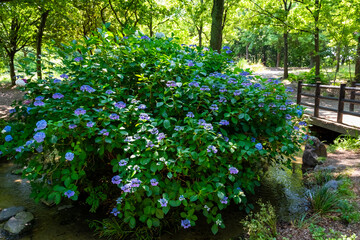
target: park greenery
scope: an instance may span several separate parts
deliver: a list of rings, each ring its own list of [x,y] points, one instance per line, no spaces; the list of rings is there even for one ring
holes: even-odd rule
[[[37,201],[60,203],[67,199],[87,204],[91,212],[105,213],[107,217],[92,224],[101,236],[122,238],[144,236],[151,238],[166,226],[187,229],[196,225],[200,217],[205,218],[214,235],[225,226],[222,213],[231,205],[236,205],[249,216],[242,221],[252,239],[276,238],[276,218],[274,208],[259,201],[260,213],[250,213],[254,206],[250,199],[260,185],[269,168],[274,165],[290,168],[293,157],[309,139],[309,132],[303,116],[304,109],[292,101],[290,95],[293,90],[278,79],[267,79],[252,74],[252,69],[245,69],[252,63],[269,67],[283,67],[283,77],[293,81],[321,82],[328,83],[322,70],[334,66],[333,82],[347,65],[351,70],[347,80],[360,82],[360,0],[192,0],[0,0],[0,73],[4,81],[24,92],[24,98],[14,103],[7,119],[0,122],[0,158],[12,160],[23,168],[22,176],[30,181],[32,189],[31,196]],[[322,184],[336,177],[331,173],[315,174],[311,177],[316,183],[316,191],[310,200],[313,212],[325,214],[334,210],[341,212],[341,218],[349,223],[360,221],[359,215],[352,213],[357,209],[349,198],[351,181],[345,177],[336,195]],[[358,146],[358,139],[337,139],[337,148]],[[289,67],[308,67],[309,71],[299,75],[289,74]],[[312,224],[312,235],[321,235],[324,230]]]

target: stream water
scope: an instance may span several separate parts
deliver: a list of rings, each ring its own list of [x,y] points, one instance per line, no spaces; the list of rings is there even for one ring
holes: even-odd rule
[[[89,229],[86,220],[88,216],[86,211],[79,207],[66,208],[62,210],[58,210],[59,206],[49,207],[41,203],[37,204],[29,196],[31,191],[29,183],[21,178],[22,177],[11,173],[15,166],[11,163],[0,163],[0,209],[7,208],[13,206],[24,206],[29,211],[33,213],[35,217],[33,228],[26,236],[19,238],[22,240],[90,240],[95,239],[92,234],[92,230]],[[0,235],[0,239],[12,239],[7,236]],[[72,204],[70,202],[64,204]]]

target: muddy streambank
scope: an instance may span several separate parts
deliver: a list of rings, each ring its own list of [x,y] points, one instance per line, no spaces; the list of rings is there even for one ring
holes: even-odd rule
[[[15,168],[14,164],[7,162],[0,162],[0,209],[2,209],[14,206],[23,206],[30,212],[34,214],[35,218],[32,229],[33,230],[16,239],[27,240],[87,240],[98,239],[93,236],[93,231],[88,226],[87,219],[89,215],[85,208],[77,206],[71,206],[72,202],[67,202],[58,206],[49,207],[41,203],[37,204],[29,196],[31,192],[30,185],[28,182],[17,175],[13,175],[12,172]],[[2,235],[0,235],[0,239],[12,239]]]

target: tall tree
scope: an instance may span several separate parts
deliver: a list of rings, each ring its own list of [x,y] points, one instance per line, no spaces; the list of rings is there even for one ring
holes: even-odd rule
[[[223,22],[224,4],[224,0],[213,0],[213,4],[211,16],[212,16],[211,34],[210,45],[211,48],[219,52],[221,51],[222,41]]]

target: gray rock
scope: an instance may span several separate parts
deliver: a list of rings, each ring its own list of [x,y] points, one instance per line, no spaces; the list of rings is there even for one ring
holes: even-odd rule
[[[333,190],[337,190],[337,189],[339,185],[339,181],[335,180],[331,180],[324,184],[324,187],[326,187]]]
[[[75,207],[72,205],[65,205],[58,207],[59,212],[60,211],[65,209],[69,209]]]
[[[319,163],[317,159],[318,157],[318,156],[313,149],[305,149],[302,157],[303,167],[303,168],[307,169],[309,168],[313,168]]]
[[[337,169],[336,167],[332,165],[326,166],[321,166],[317,165],[314,169],[314,171],[329,171],[331,172],[336,170]]]
[[[0,212],[0,222],[2,222],[6,221],[17,214],[17,213],[21,212],[25,210],[25,207],[19,206],[21,207],[12,207],[4,209]]]
[[[302,168],[304,173],[307,169],[311,169],[315,167],[319,164],[321,164],[317,158],[322,157],[326,158],[327,157],[327,153],[325,145],[317,138],[315,137],[311,137],[307,144],[306,143],[305,148],[302,159],[303,163],[303,164]]]
[[[305,149],[313,149],[313,150],[317,155],[319,157],[327,157],[327,152],[325,144],[323,143],[317,138],[313,136],[312,136],[308,142],[305,146]]]
[[[21,212],[17,214],[16,215],[16,216],[11,218],[6,222],[4,226],[4,230],[8,231],[10,234],[15,235],[21,234],[23,232],[30,227],[30,223],[34,218],[33,214],[29,212]]]

